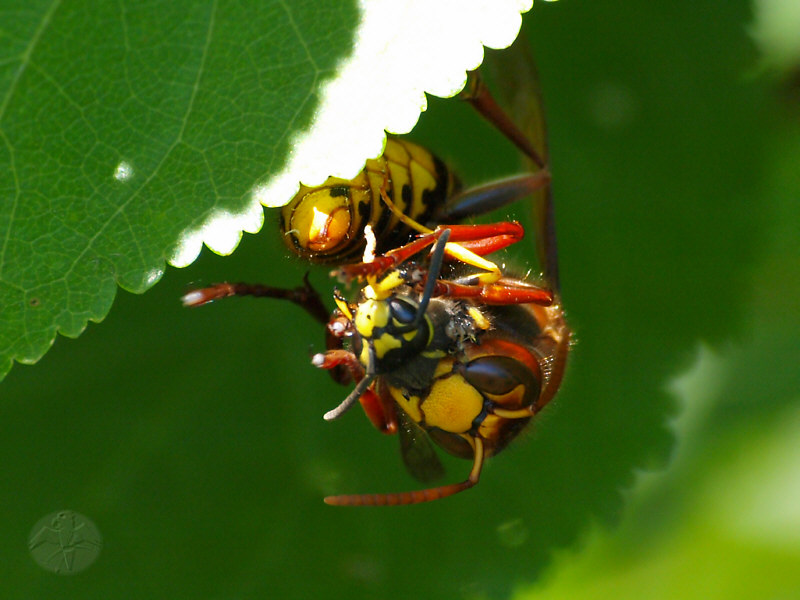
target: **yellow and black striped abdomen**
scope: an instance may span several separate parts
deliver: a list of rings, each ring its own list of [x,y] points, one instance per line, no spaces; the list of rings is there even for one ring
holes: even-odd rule
[[[382,253],[408,242],[414,232],[399,220],[381,199],[380,190],[385,184],[388,195],[399,211],[422,224],[430,224],[435,214],[458,189],[458,181],[440,159],[418,144],[388,136],[384,153],[380,157],[367,161],[365,168],[352,181],[331,177],[320,186],[311,188],[303,186],[291,202],[281,210],[281,228],[284,241],[291,251],[312,262],[344,264],[361,260],[366,243],[364,228],[370,224],[377,239],[376,253]]]

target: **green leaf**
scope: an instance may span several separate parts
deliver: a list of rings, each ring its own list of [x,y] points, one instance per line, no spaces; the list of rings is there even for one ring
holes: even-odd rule
[[[216,209],[239,213],[248,203],[247,186],[281,164],[288,150],[288,132],[309,120],[314,107],[313,82],[330,75],[337,58],[348,51],[355,8],[343,2],[310,15],[311,2],[293,15],[288,6],[277,2],[248,6],[225,3],[98,4],[90,9],[76,4],[44,3],[5,11],[4,31],[13,44],[4,45],[0,117],[0,171],[2,195],[0,274],[2,372],[8,371],[11,357],[23,362],[35,362],[59,333],[76,337],[90,320],[102,320],[113,302],[116,284],[140,293],[161,278],[166,262],[181,232]],[[244,229],[257,230],[263,217],[252,209]]]

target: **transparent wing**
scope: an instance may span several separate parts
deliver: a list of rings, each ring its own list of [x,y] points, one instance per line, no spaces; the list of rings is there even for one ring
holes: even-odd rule
[[[549,166],[549,155],[545,114],[539,79],[529,40],[524,26],[517,40],[509,49],[489,53],[482,68],[493,84],[491,89],[496,90],[498,102],[503,105],[513,123],[533,148],[536,156],[527,156],[537,169]],[[537,254],[546,279],[556,292],[559,288],[558,259],[554,209],[551,184],[533,192],[532,203],[536,233]]]
[[[444,474],[444,468],[437,454],[433,444],[427,433],[405,414],[402,409],[397,409],[401,454],[404,464],[411,475],[420,482],[429,483],[440,479]]]

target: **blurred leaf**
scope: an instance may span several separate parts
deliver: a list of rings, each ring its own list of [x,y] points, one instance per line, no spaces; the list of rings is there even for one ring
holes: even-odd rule
[[[800,4],[792,0],[753,0],[754,20],[751,30],[751,34],[763,53],[762,63],[768,68],[780,71],[796,70],[800,64],[800,40],[797,33],[800,28]]]
[[[625,516],[616,532],[596,527],[578,552],[562,552],[540,584],[519,590],[517,598],[586,600],[613,596],[620,599],[697,598],[709,599],[792,598],[800,596],[800,453],[796,444],[800,431],[800,354],[800,316],[796,304],[800,283],[800,243],[795,230],[800,218],[800,180],[796,166],[800,160],[800,128],[795,122],[772,135],[760,205],[769,227],[760,241],[759,259],[749,273],[746,328],[716,351],[701,345],[695,365],[670,386],[679,399],[680,412],[674,423],[679,444],[667,471],[642,475],[631,495]]]
[[[717,357],[704,348],[694,369],[675,386],[682,399],[683,411],[678,423],[680,446],[669,471],[642,477],[632,494],[629,510],[618,531],[612,532],[595,528],[577,557],[573,552],[563,552],[541,584],[519,593],[516,597],[541,600],[553,598],[583,600],[609,597],[638,599],[661,598],[746,599],[755,597],[792,598],[800,594],[800,507],[796,501],[800,485],[800,457],[796,442],[800,433],[800,397],[796,371],[784,379],[763,383],[755,397],[735,385],[736,374],[769,369],[770,354],[750,352],[761,343],[755,339],[745,352],[739,347]],[[777,337],[781,358],[795,364],[800,358],[795,336],[791,346],[779,342],[789,340],[784,331],[769,339],[772,349]],[[730,415],[722,428],[717,417],[737,403],[745,403],[752,409],[731,423]],[[763,400],[779,401],[780,408]]]

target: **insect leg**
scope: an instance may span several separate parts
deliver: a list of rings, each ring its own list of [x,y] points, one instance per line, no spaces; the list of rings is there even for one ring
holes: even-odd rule
[[[541,169],[546,168],[547,162],[537,151],[526,134],[522,132],[492,96],[478,70],[469,73],[467,86],[460,96],[469,103],[485,118],[491,123]]]
[[[504,179],[480,186],[471,188],[457,194],[448,200],[435,215],[435,220],[442,222],[458,222],[470,217],[483,214],[508,205],[548,186],[552,177],[548,169],[542,169],[532,174],[525,174]]]
[[[525,232],[518,222],[498,222],[498,223],[478,225],[454,225],[440,226],[431,232],[422,235],[413,241],[375,257],[372,262],[344,265],[331,274],[345,280],[379,275],[400,264],[435,243],[445,230],[451,230],[451,236],[445,250],[448,257],[485,270],[487,274],[481,277],[481,281],[487,283],[499,279],[502,274],[500,268],[494,263],[481,256],[508,246],[523,238]]]
[[[182,297],[182,304],[189,307],[197,307],[223,298],[235,296],[249,296],[289,300],[302,308],[315,320],[326,325],[326,349],[331,350],[342,349],[342,342],[341,338],[330,325],[334,322],[316,290],[311,284],[306,273],[303,279],[303,285],[292,289],[280,288],[259,284],[237,283],[219,283],[211,286],[190,291]],[[329,373],[332,379],[340,384],[345,385],[351,382],[351,373],[341,365],[329,368]]]
[[[391,407],[387,407],[370,384],[371,378],[358,393],[356,397],[360,402],[365,413],[373,425],[382,433],[391,434],[397,433],[398,427],[396,416]],[[365,372],[357,358],[353,353],[342,349],[336,349],[315,355],[312,359],[312,365],[332,371],[344,369],[358,385],[351,395],[355,393],[365,380]],[[326,420],[337,418],[353,403],[347,400],[338,407],[325,415]],[[332,417],[328,416],[334,413]],[[344,409],[340,410],[345,405]]]
[[[272,298],[289,300],[302,308],[317,321],[323,324],[327,324],[329,320],[329,312],[323,303],[319,294],[310,283],[307,272],[303,279],[303,285],[292,289],[279,288],[260,284],[236,283],[221,283],[190,291],[181,298],[183,305],[189,307],[197,307],[226,297],[239,296],[248,296]]]
[[[438,281],[433,295],[455,298],[473,298],[490,305],[536,304],[543,306],[550,306],[554,300],[554,295],[551,290],[531,285],[518,286],[507,283],[501,282],[485,285],[478,284],[446,281]]]
[[[467,479],[459,483],[413,491],[396,493],[368,494],[360,494],[329,496],[324,499],[325,504],[340,506],[375,506],[416,504],[441,499],[463,491],[472,487],[478,483],[483,464],[485,454],[483,440],[478,437],[473,438],[474,446],[474,457],[472,469]]]
[[[505,106],[510,109],[510,114],[504,112],[489,94],[484,83],[479,80],[470,81],[466,94],[474,97],[468,99],[476,110],[492,123],[540,168],[548,166],[550,161],[543,101],[537,68],[524,29],[514,44],[503,52],[492,53],[481,70],[491,72],[495,80],[504,84],[498,88]],[[560,289],[554,203],[551,185],[534,193],[532,204],[537,225],[536,243],[540,262],[545,278],[557,294]],[[515,119],[510,129],[502,122],[511,120],[509,114]],[[520,133],[528,142],[519,144],[517,138]],[[525,146],[533,147],[533,153],[527,150]]]

